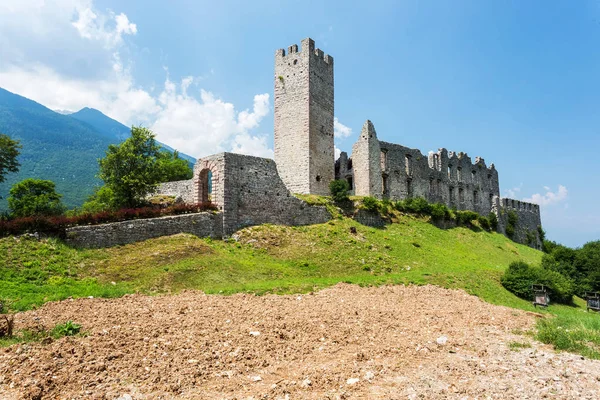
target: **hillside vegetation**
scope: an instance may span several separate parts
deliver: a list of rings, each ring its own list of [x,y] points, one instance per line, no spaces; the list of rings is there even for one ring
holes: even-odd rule
[[[108,249],[80,250],[71,248],[56,239],[37,239],[26,236],[0,239],[0,292],[0,299],[9,299],[14,310],[24,310],[46,302],[71,297],[116,297],[128,293],[172,293],[187,289],[196,289],[211,293],[230,294],[240,292],[249,292],[258,294],[311,292],[341,282],[363,285],[402,284],[433,284],[448,288],[460,288],[491,303],[538,312],[529,301],[518,298],[502,287],[500,278],[510,263],[519,259],[536,266],[540,263],[543,253],[523,245],[516,244],[503,235],[461,227],[445,230],[436,227],[423,218],[407,215],[397,215],[395,223],[379,229],[364,226],[351,219],[341,217],[325,224],[302,227],[289,227],[266,225],[244,229],[227,241],[203,239],[183,234]],[[572,306],[553,304],[544,313],[555,314],[557,318],[541,319],[538,326],[537,338],[560,349],[572,351],[594,358],[600,358],[600,319],[598,315],[585,312],[584,302],[577,298]]]
[[[72,296],[110,296],[137,291],[148,293],[168,292],[186,289],[199,289],[209,293],[264,292],[284,293],[310,291],[343,281],[360,284],[409,283],[423,284],[430,283],[453,288],[462,288],[491,302],[517,305],[523,302],[504,290],[499,283],[500,276],[510,262],[517,260],[538,264],[543,253],[511,241],[502,235],[463,228],[442,230],[414,216],[400,216],[398,222],[381,229],[367,227],[347,218],[333,220],[326,224],[303,227],[263,226],[248,228],[239,232],[234,239],[223,241],[201,239],[188,235],[178,235],[115,248],[95,250],[75,250],[54,239],[38,240],[25,237],[0,239],[0,256],[11,268],[1,270],[5,284],[0,287],[0,298],[18,299],[14,306],[21,309],[50,300],[56,300]]]

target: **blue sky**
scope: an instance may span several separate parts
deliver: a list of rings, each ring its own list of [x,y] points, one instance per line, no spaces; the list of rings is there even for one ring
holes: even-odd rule
[[[156,131],[160,140],[196,157],[224,150],[267,156],[272,155],[273,125],[272,105],[274,53],[309,36],[335,59],[335,112],[339,122],[336,146],[349,152],[366,118],[372,120],[381,139],[421,149],[424,153],[441,147],[483,157],[498,168],[502,194],[541,203],[543,223],[549,238],[575,247],[600,238],[600,188],[595,155],[600,148],[600,77],[600,3],[596,1],[372,1],[368,2],[278,1],[215,1],[1,0],[0,5],[0,86],[35,100],[51,108],[74,111],[85,106],[95,107],[126,124],[145,124]]]

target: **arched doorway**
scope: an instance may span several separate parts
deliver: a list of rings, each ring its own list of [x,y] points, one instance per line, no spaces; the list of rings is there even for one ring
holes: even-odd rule
[[[209,168],[205,168],[200,171],[198,179],[199,179],[198,186],[198,199],[200,203],[207,203],[211,201],[212,193],[212,172]]]

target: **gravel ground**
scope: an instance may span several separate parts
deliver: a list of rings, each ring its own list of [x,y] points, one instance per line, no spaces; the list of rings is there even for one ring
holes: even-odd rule
[[[49,303],[39,309],[17,315],[16,328],[52,327],[69,319],[82,324],[88,336],[0,348],[0,398],[13,399],[172,399],[479,399],[600,398],[600,363],[567,353],[556,353],[546,346],[513,332],[532,328],[537,315],[488,304],[463,292],[430,286],[390,286],[370,288],[341,284],[314,294],[285,296],[258,296],[248,295],[220,296],[188,291],[178,295],[153,297],[132,294],[119,299],[83,299]],[[513,341],[530,343],[532,347],[514,351],[507,346]]]

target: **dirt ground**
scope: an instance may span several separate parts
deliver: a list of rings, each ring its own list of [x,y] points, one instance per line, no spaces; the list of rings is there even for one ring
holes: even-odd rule
[[[88,336],[60,339],[52,342],[17,345],[0,350],[0,399],[172,399],[479,399],[600,398],[600,363],[567,353],[559,353],[517,332],[532,328],[536,315],[488,304],[461,291],[453,291],[431,286],[415,287],[397,286],[370,288],[341,284],[314,294],[286,296],[235,295],[227,297],[187,291],[179,295],[154,297],[132,295],[117,299],[83,299],[49,303],[39,309],[17,315],[16,328],[42,326],[49,328],[69,320],[82,324]],[[532,347],[513,351],[508,346],[512,341],[531,343]]]

